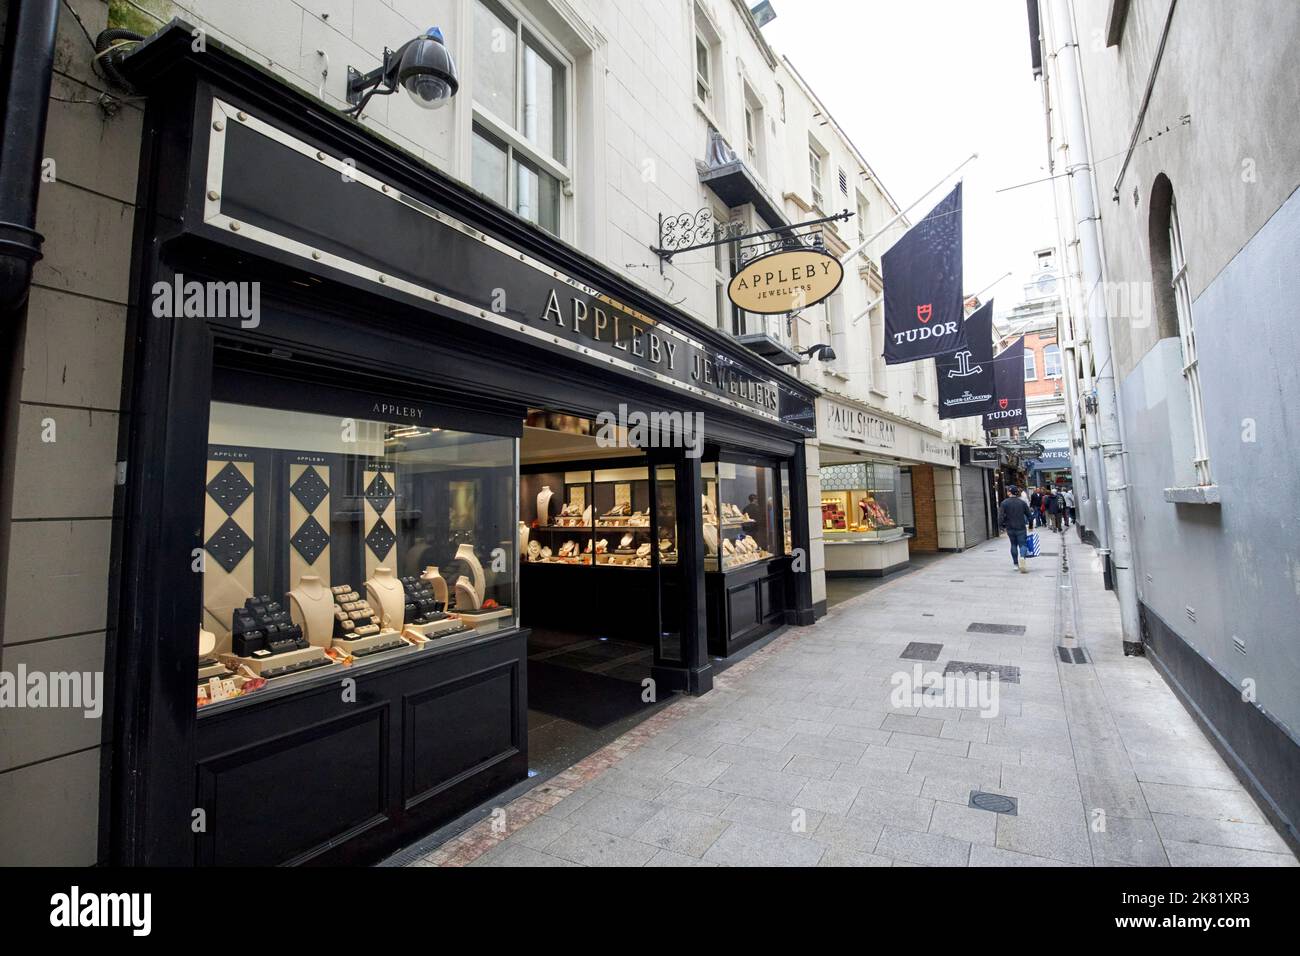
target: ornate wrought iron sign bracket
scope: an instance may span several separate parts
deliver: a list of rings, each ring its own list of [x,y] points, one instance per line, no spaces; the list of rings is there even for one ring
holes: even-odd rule
[[[821,248],[823,244],[820,226],[829,222],[846,220],[854,214],[846,209],[837,214],[791,225],[745,233],[740,222],[718,222],[709,206],[693,212],[667,216],[659,214],[659,243],[650,247],[659,259],[661,275],[665,264],[678,254],[733,243],[739,243],[738,262],[742,264],[764,254],[784,249],[807,248]]]

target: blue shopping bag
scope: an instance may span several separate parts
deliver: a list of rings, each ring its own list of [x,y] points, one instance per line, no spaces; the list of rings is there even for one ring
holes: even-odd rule
[[[1026,536],[1026,542],[1022,550],[1023,554],[1028,557],[1038,557],[1040,545],[1038,532],[1029,532]]]

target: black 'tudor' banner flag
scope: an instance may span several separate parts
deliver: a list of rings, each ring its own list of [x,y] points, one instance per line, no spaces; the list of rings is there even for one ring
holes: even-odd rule
[[[940,420],[983,415],[993,409],[994,389],[992,329],[993,304],[991,300],[966,318],[964,324],[967,346],[953,354],[937,359],[935,363],[938,382],[938,408]]]
[[[1024,350],[1025,340],[1023,334],[1018,340],[994,358],[994,398],[991,409],[984,414],[983,422],[984,430],[989,431],[1007,427],[1023,426],[1027,423],[1026,410]]]
[[[883,354],[887,364],[902,364],[953,353],[967,345],[963,325],[962,208],[962,186],[959,182],[952,192],[883,255],[885,341]]]

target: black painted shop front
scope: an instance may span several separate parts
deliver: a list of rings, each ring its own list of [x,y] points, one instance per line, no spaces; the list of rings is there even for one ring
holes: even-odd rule
[[[148,94],[137,223],[122,458],[129,463],[115,542],[116,636],[111,645],[114,748],[103,810],[101,859],[114,864],[199,865],[372,862],[527,776],[527,635],[539,588],[521,589],[519,444],[529,410],[545,409],[591,420],[606,410],[703,412],[703,455],[675,447],[643,450],[663,495],[654,511],[675,514],[672,567],[654,550],[636,601],[641,637],[654,646],[654,678],[662,687],[700,694],[711,688],[710,653],[723,656],[782,625],[813,623],[810,581],[792,568],[808,541],[804,441],[814,427],[812,391],[708,328],[212,43],[195,55],[183,24],[163,31],[128,59],[132,79]],[[709,561],[704,501],[741,468],[769,475],[763,560]],[[156,290],[180,283],[259,283],[258,315],[153,309]],[[219,679],[234,662],[250,692],[226,699]],[[256,657],[264,635],[299,641],[285,656]],[[443,588],[459,619],[424,608],[429,588]],[[315,620],[310,603],[322,583],[331,615]],[[386,585],[399,597],[390,615]]]

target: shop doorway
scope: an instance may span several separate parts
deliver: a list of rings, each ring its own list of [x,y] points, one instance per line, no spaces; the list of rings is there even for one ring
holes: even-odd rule
[[[628,446],[619,434],[601,431],[592,420],[543,410],[530,411],[520,444],[520,621],[528,629],[529,767],[540,775],[562,769],[611,740],[662,706],[674,693],[655,680],[656,663],[681,659],[680,623],[673,618],[682,577],[677,563],[674,468],[656,463],[640,449]]]

